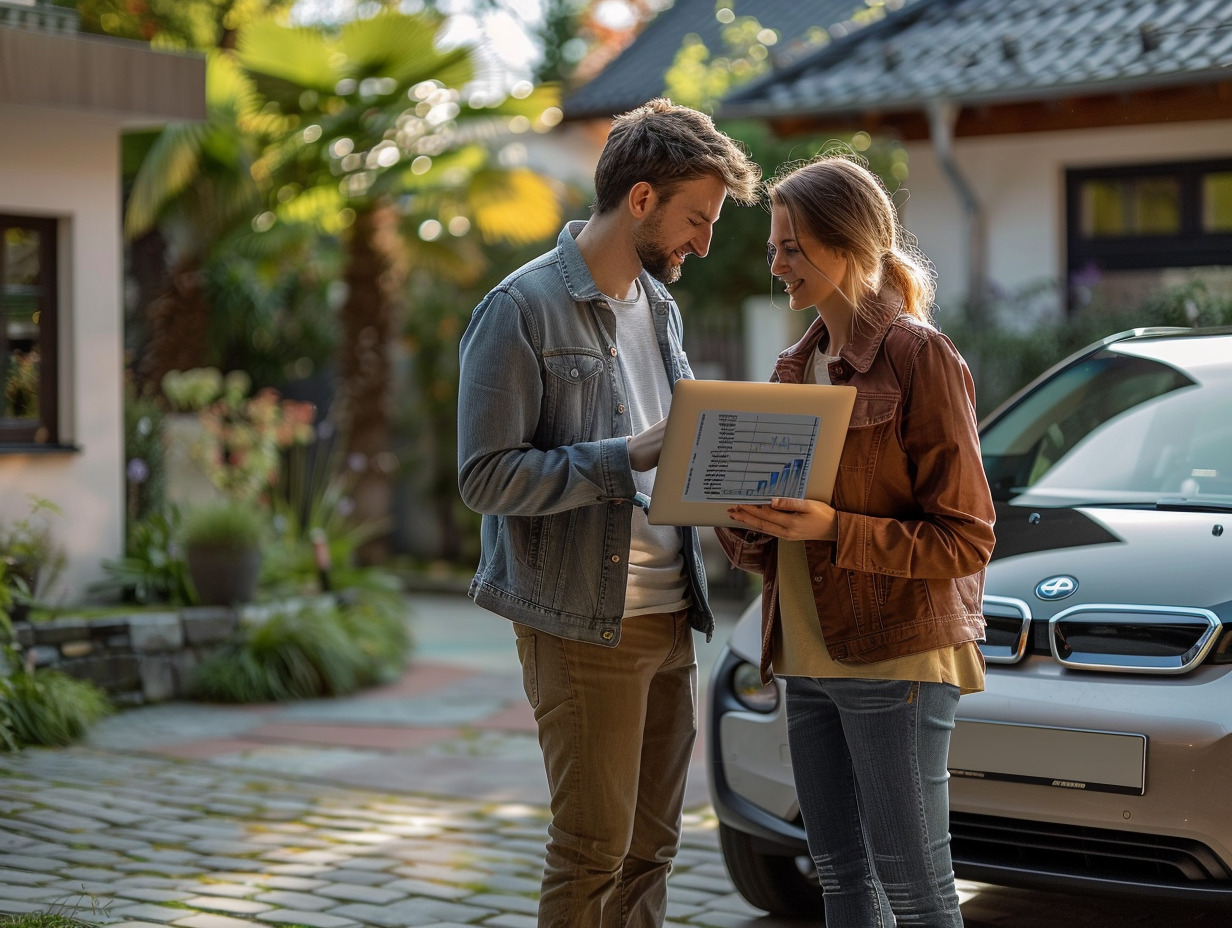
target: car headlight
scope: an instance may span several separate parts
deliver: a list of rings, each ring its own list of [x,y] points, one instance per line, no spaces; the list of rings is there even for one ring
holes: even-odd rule
[[[760,678],[760,669],[751,663],[741,662],[733,671],[731,684],[733,694],[739,703],[752,711],[769,714],[777,710],[779,698],[778,688],[773,681],[767,685],[763,685]]]

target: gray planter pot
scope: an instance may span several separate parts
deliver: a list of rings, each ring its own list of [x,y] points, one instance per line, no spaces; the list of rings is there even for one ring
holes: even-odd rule
[[[188,545],[185,552],[189,574],[202,605],[234,605],[251,602],[255,597],[262,556],[260,549],[239,549],[197,545]]]

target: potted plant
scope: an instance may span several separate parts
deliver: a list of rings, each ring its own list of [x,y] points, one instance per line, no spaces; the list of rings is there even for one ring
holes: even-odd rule
[[[185,559],[198,602],[203,605],[233,605],[252,601],[255,596],[262,558],[261,545],[265,532],[263,510],[253,505],[227,499],[197,505],[185,513],[182,531]]]

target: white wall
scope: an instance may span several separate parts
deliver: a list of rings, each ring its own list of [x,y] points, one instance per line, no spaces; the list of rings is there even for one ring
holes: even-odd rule
[[[1117,128],[955,140],[955,161],[984,208],[987,230],[989,284],[1009,291],[1043,280],[1060,281],[1065,272],[1065,171],[1072,168],[1232,157],[1232,121],[1179,122],[1173,125]],[[968,275],[964,215],[957,195],[942,172],[928,141],[909,144],[909,175],[905,184],[911,194],[901,212],[904,225],[919,238],[919,244],[938,269],[938,302],[943,311],[964,298]]]
[[[102,576],[100,560],[123,554],[124,500],[121,267],[119,122],[78,112],[0,106],[0,212],[60,219],[59,251],[60,291],[60,441],[81,447],[77,452],[28,455],[0,453],[0,521],[8,522],[27,513],[30,493],[53,501],[64,515],[51,521],[58,539],[64,543],[71,561],[54,596],[68,603],[84,601],[88,584]]]

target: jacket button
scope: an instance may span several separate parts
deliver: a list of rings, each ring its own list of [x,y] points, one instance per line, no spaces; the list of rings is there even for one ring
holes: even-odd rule
[[[614,346],[610,346],[609,350],[611,355],[611,356],[615,357],[617,354],[617,348]]]
[[[602,631],[601,636],[603,640],[608,641],[612,640],[614,636],[614,632],[610,629],[606,629]]]
[[[614,554],[610,556],[613,563],[619,563],[621,559],[619,555]]]
[[[624,404],[619,404],[617,407],[618,414],[623,414],[626,408]]]
[[[576,367],[569,372],[572,378],[576,379],[580,376],[580,372]]]
[[[812,578],[814,583],[819,583],[823,582],[823,575],[816,575]]]

